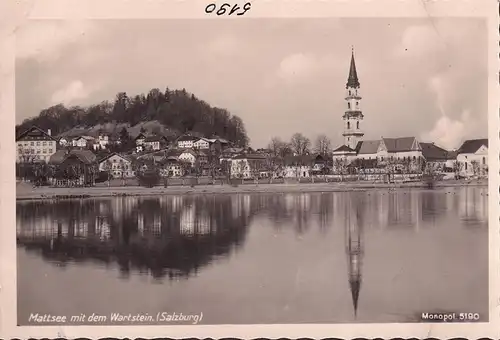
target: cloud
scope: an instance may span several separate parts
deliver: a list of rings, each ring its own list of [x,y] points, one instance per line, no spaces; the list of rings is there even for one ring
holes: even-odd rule
[[[85,20],[58,21],[50,20],[38,20],[29,23],[19,29],[16,34],[16,56],[19,58],[36,58],[41,61],[53,60],[58,58],[62,48],[68,44],[75,41],[88,34],[92,31],[92,26],[89,21]]]
[[[65,87],[56,91],[52,95],[51,100],[52,104],[59,104],[61,103],[66,105],[70,105],[79,100],[85,99],[93,92],[86,88],[83,83],[79,80],[74,80]]]
[[[445,115],[441,116],[436,122],[433,128],[428,132],[422,134],[422,141],[432,141],[441,146],[448,149],[453,149],[458,148],[460,143],[464,140],[466,133],[474,124],[471,118],[470,112],[468,110],[464,110],[459,120],[453,119]]]

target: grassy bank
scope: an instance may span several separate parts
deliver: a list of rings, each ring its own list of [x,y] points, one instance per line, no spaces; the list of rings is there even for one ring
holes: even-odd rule
[[[48,199],[86,198],[95,197],[132,196],[178,195],[187,194],[261,193],[318,192],[341,192],[376,189],[428,188],[424,183],[418,182],[395,184],[360,182],[350,182],[348,183],[336,182],[334,183],[309,183],[277,184],[247,184],[235,186],[223,185],[175,186],[170,186],[166,188],[159,186],[152,188],[148,188],[136,186],[108,186],[73,188],[63,188],[43,187],[33,188],[29,183],[19,183],[16,188],[16,200]],[[435,187],[480,186],[487,186],[487,180],[475,180],[473,181],[445,181],[436,183]]]

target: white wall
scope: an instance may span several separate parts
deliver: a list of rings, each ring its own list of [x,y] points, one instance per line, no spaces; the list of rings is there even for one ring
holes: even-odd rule
[[[53,155],[56,151],[56,141],[18,141],[16,148],[16,160],[19,162],[35,160],[41,160],[47,162],[49,161],[51,155]]]
[[[457,161],[461,163],[462,167],[460,173],[461,176],[468,177],[474,176],[474,173],[472,163],[473,161],[477,162],[479,166],[478,168],[479,172],[477,175],[483,175],[487,174],[486,170],[488,167],[488,150],[484,145],[475,153],[462,153],[457,155]]]

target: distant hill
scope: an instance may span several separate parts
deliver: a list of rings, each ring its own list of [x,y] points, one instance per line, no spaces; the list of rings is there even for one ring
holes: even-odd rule
[[[133,139],[143,129],[150,133],[160,134],[172,138],[187,133],[201,137],[211,137],[215,135],[228,140],[238,146],[247,146],[249,141],[243,121],[238,116],[232,115],[225,109],[214,107],[184,90],[171,90],[167,88],[163,93],[158,89],[153,89],[146,95],[142,94],[130,97],[124,92],[118,93],[113,104],[107,101],[87,107],[66,107],[61,104],[50,107],[41,111],[38,116],[27,119],[21,124],[16,126],[16,135],[22,132],[33,125],[38,126],[44,130],[51,129],[53,135],[71,137],[81,135],[97,136],[101,132],[118,135],[124,127]]]

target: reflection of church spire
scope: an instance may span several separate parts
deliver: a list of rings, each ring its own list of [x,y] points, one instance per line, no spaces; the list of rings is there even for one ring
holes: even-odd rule
[[[357,214],[353,214],[353,210],[351,208],[351,199],[349,196],[347,205],[346,226],[346,251],[348,258],[348,277],[349,287],[351,291],[354,312],[355,318],[357,315],[359,296],[361,285],[361,272],[363,251],[363,247],[361,235],[361,227],[357,218]]]

